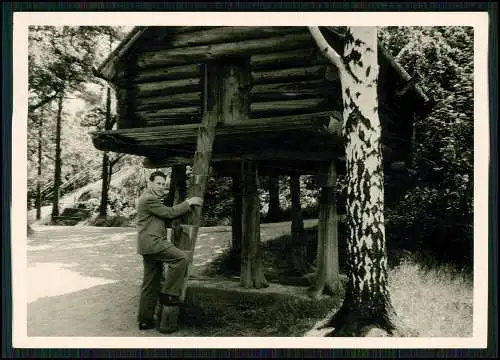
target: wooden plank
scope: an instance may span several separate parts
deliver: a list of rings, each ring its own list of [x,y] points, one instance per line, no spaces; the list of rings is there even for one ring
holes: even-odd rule
[[[236,134],[241,134],[265,132],[276,132],[290,130],[309,130],[316,129],[321,132],[334,133],[341,131],[342,119],[342,114],[338,111],[325,111],[325,112],[254,119],[248,122],[219,125],[217,129],[217,135],[222,136]],[[180,144],[188,142],[194,142],[197,133],[198,123],[193,124],[175,125],[170,125],[128,129],[102,131],[93,133],[93,139],[98,140],[107,136],[118,136],[124,140],[128,138],[131,141],[145,145],[155,145],[165,143],[174,144]],[[336,119],[331,125],[331,118]]]
[[[292,82],[275,83],[259,84],[252,86],[251,92],[251,96],[257,96],[271,94],[298,94],[317,95],[318,97],[321,95],[328,95],[337,94],[338,88],[329,82],[321,79],[319,80]]]
[[[277,116],[281,115],[285,115],[292,112],[312,113],[327,110],[329,106],[328,100],[323,98],[316,99],[315,97],[311,99],[298,99],[282,101],[273,101],[252,103],[250,108],[252,118],[261,117],[272,114]]]
[[[165,67],[154,69],[138,69],[136,74],[133,80],[137,83],[148,82],[160,80],[173,80],[187,78],[192,78],[197,77],[201,75],[201,66],[198,64],[191,64],[187,65],[183,65],[177,66]]]
[[[201,106],[202,102],[202,96],[201,92],[195,92],[191,93],[182,93],[174,94],[163,96],[159,96],[143,98],[138,98],[136,101],[136,108],[138,111],[147,110],[167,108]]]
[[[248,26],[226,26],[217,28],[186,33],[176,35],[166,40],[168,48],[176,48],[193,46],[197,45],[214,44],[226,42],[233,42],[250,39],[262,39],[267,37],[301,32],[305,33],[308,30],[304,27],[278,26],[270,27]]]
[[[245,123],[243,122],[228,124],[218,126],[217,131],[218,136],[227,136],[241,134],[263,133],[268,132],[282,132],[298,130],[324,132],[332,134],[341,134],[341,121],[331,122],[331,115],[335,119],[339,119],[340,113],[335,111],[326,111],[322,112],[254,119]],[[163,143],[175,144],[189,142],[193,142],[196,135],[196,131],[198,123],[192,123],[183,125],[159,126],[144,128],[139,132],[131,133],[126,136],[133,136],[136,141],[140,141],[144,145],[156,145]],[[152,119],[147,121],[149,125],[157,124],[159,125],[172,119]]]
[[[143,97],[147,97],[156,96],[162,94],[168,94],[184,92],[195,91],[200,90],[201,82],[201,78],[189,78],[191,79],[172,80],[153,82],[136,84],[134,88],[137,93],[137,98]]]
[[[252,70],[267,70],[287,66],[298,66],[313,65],[326,64],[329,62],[322,56],[318,56],[318,50],[314,47],[304,47],[306,48],[293,49],[293,50],[268,53],[251,55],[250,61]]]
[[[289,82],[325,79],[326,70],[325,65],[315,65],[311,66],[304,66],[300,67],[275,70],[258,71],[252,72],[252,84],[265,84],[281,82]]]
[[[191,47],[170,49],[143,53],[138,56],[137,64],[138,68],[156,67],[168,65],[196,63],[204,61],[215,60],[221,57],[238,56],[270,52],[274,51],[278,48],[285,50],[301,47],[312,42],[312,39],[309,33],[292,34],[261,39],[256,39],[210,45],[204,45]]]
[[[191,116],[200,115],[201,113],[201,107],[183,107],[181,108],[175,108],[157,109],[138,111],[136,113],[138,117],[143,118],[148,120],[153,119],[159,119],[157,118],[166,119],[179,118]]]

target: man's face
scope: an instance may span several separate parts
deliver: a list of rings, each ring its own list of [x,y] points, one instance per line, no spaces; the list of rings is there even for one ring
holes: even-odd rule
[[[164,191],[165,186],[165,182],[166,183],[164,178],[160,176],[156,176],[151,183],[151,186],[154,192],[159,195],[162,195]]]

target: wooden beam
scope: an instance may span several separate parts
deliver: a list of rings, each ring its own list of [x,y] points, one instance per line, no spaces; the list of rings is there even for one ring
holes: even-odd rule
[[[305,161],[328,161],[333,159],[337,159],[339,155],[329,151],[320,151],[302,152],[282,150],[265,150],[259,151],[245,152],[245,154],[236,154],[230,153],[220,154],[222,153],[213,154],[212,159],[212,163],[225,162],[237,162],[247,160],[257,161],[270,160],[278,161],[291,159]],[[187,152],[185,156],[169,156],[166,158],[158,158],[150,157],[145,159],[143,165],[147,168],[164,168],[172,166],[175,164],[185,164],[187,165],[191,163],[191,158]]]
[[[138,98],[142,97],[146,97],[157,96],[161,94],[168,94],[185,92],[194,91],[200,91],[201,82],[201,78],[189,78],[191,79],[170,80],[154,82],[135,84],[134,88],[137,94]]]
[[[318,232],[317,263],[317,270],[314,283],[308,290],[309,295],[315,298],[324,293],[331,295],[335,295],[341,290],[342,286],[340,281],[339,266],[338,237],[338,223],[336,193],[337,172],[335,163],[332,161],[328,166],[326,174],[319,177],[322,188],[320,196],[319,207]]]
[[[294,131],[309,131],[328,134],[336,134],[341,138],[342,124],[342,114],[337,111],[327,111],[318,113],[253,119],[246,123],[222,124],[218,126],[216,131],[218,138],[226,136],[241,135],[256,133],[274,133]],[[170,125],[141,128],[102,131],[97,133],[93,133],[92,140],[97,148],[101,150],[115,151],[105,147],[106,140],[116,144],[122,143],[125,147],[133,145],[139,145],[145,147],[149,146],[174,145],[195,143],[199,124],[194,124],[174,125]],[[335,122],[330,120],[335,118]]]
[[[294,112],[311,113],[325,111],[329,108],[329,103],[327,99],[321,98],[313,98],[311,99],[297,99],[282,101],[273,101],[252,103],[250,109],[252,118],[256,118],[265,116],[276,115],[274,116],[286,115]]]
[[[185,201],[187,193],[186,174],[186,165],[172,165],[171,181],[174,185],[174,204],[178,204]],[[171,224],[171,242],[176,246],[180,248],[187,248],[189,244],[181,243],[187,239],[182,237],[182,231],[181,224],[187,221],[186,214],[182,217],[173,220]]]
[[[138,98],[136,101],[136,109],[140,111],[145,110],[182,107],[189,107],[196,106],[201,108],[202,102],[202,92],[194,92],[192,93],[182,93],[174,94],[163,96],[159,96],[143,98]]]
[[[233,197],[232,206],[231,222],[232,236],[231,249],[233,254],[237,254],[241,256],[242,236],[242,186],[241,171],[236,171],[232,176],[232,199]]]
[[[148,126],[154,126],[154,124],[159,122],[164,125],[169,124],[177,124],[199,122],[198,120],[201,118],[201,107],[185,107],[183,108],[172,108],[164,109],[148,110],[138,111],[135,113],[138,119],[140,119]]]
[[[197,64],[190,64],[186,65],[166,67],[151,69],[138,69],[136,75],[133,80],[137,83],[149,82],[161,80],[173,80],[189,78],[201,77],[201,65]]]
[[[300,130],[321,133],[326,133],[334,135],[341,136],[342,126],[340,119],[341,114],[336,111],[325,111],[323,112],[282,116],[254,119],[245,123],[241,122],[229,124],[219,125],[217,129],[218,136],[245,135],[254,133],[287,132]],[[189,142],[193,142],[196,137],[196,131],[199,123],[164,126],[164,120],[160,118],[147,120],[149,125],[163,125],[140,129],[140,132],[121,134],[125,136],[133,137],[135,141],[140,141],[142,145],[179,144]],[[331,118],[338,119],[332,123]]]
[[[306,66],[273,70],[257,71],[252,72],[252,84],[265,84],[283,82],[307,81],[314,80],[325,79],[325,65],[314,65],[312,66]]]
[[[278,68],[286,66],[300,66],[311,65],[328,64],[327,60],[322,56],[318,56],[318,51],[316,47],[306,47],[304,48],[295,49],[287,51],[283,51],[261,54],[256,54],[251,56],[251,67],[253,71],[258,70],[266,70]]]
[[[243,201],[242,222],[243,232],[241,258],[241,267],[240,284],[246,288],[259,288],[268,287],[269,285],[264,275],[262,264],[260,238],[260,211],[259,198],[257,192],[257,166],[254,162],[245,161],[242,165],[243,191]]]
[[[138,68],[156,67],[168,65],[176,65],[194,63],[213,60],[223,57],[236,56],[241,56],[245,54],[267,53],[273,51],[277,48],[285,50],[302,47],[312,41],[312,39],[309,33],[304,32],[303,34],[292,34],[272,37],[264,39],[256,39],[209,45],[205,45],[182,48],[177,48],[152,52],[147,52],[140,54],[137,63]]]
[[[251,89],[251,97],[254,102],[267,100],[282,99],[311,98],[326,98],[338,94],[339,88],[328,82],[320,79],[320,80],[293,82],[277,83],[273,83],[254,85]]]
[[[175,35],[166,40],[168,48],[181,48],[190,47],[198,45],[217,44],[228,42],[233,42],[252,39],[264,39],[273,36],[283,35],[293,33],[304,32],[308,31],[304,27],[284,26],[262,27],[258,26],[225,26],[206,30],[196,31]]]

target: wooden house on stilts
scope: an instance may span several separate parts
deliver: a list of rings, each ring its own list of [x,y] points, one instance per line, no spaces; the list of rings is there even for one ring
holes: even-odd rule
[[[192,182],[189,188],[192,196],[203,196],[210,166],[213,176],[229,176],[242,184],[241,216],[243,229],[241,284],[248,287],[258,287],[263,283],[254,255],[259,243],[259,217],[256,181],[257,175],[330,174],[323,184],[332,189],[335,173],[343,171],[344,151],[342,132],[342,99],[337,69],[321,53],[307,27],[135,27],[119,46],[95,72],[98,76],[110,82],[116,90],[118,115],[117,129],[94,133],[93,142],[97,149],[143,156],[145,168],[193,166]],[[428,100],[409,75],[393,59],[383,47],[379,46],[379,115],[382,126],[384,170],[388,176],[397,175],[393,170],[408,162],[412,144],[414,118],[424,115]],[[181,242],[181,247],[194,247],[200,213],[195,213],[185,220],[180,232],[187,240]],[[343,27],[320,27],[324,37],[338,53],[343,53]],[[178,183],[178,199],[186,195]],[[182,179],[185,174],[177,174],[175,178]],[[336,222],[329,222],[326,226],[335,226]]]

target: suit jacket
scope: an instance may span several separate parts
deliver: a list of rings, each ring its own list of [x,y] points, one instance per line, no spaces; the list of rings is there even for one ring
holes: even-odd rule
[[[168,239],[167,234],[167,229],[165,225],[165,219],[172,219],[180,216],[186,213],[190,210],[190,206],[187,202],[183,202],[172,207],[168,207],[164,205],[159,197],[155,195],[148,189],[141,196],[138,201],[137,208],[137,226],[138,230],[137,239],[137,252],[140,254],[152,254],[157,253],[173,245]]]

